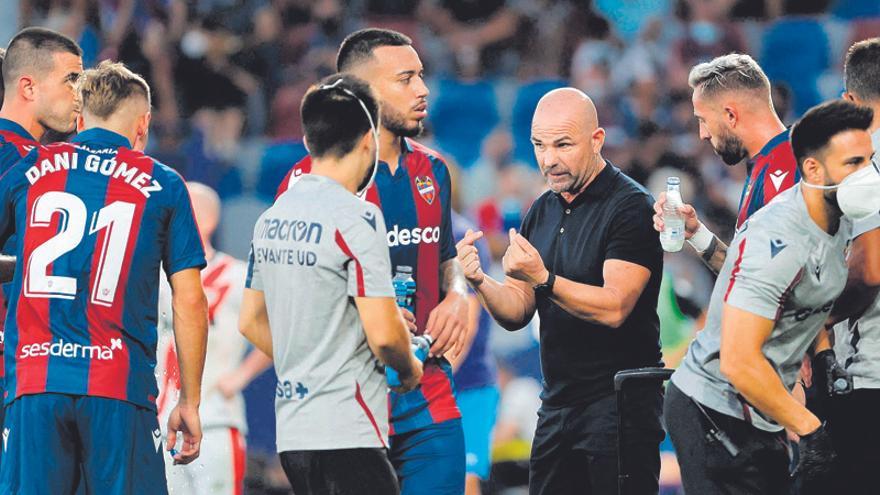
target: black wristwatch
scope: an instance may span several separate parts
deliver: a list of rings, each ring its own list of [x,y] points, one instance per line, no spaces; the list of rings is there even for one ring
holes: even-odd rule
[[[554,285],[556,277],[553,272],[548,272],[549,274],[547,280],[543,283],[533,286],[533,291],[534,289],[536,295],[549,297],[552,296],[553,290]]]

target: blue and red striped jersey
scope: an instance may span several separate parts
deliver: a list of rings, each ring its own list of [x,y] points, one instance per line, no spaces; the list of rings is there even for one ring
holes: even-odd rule
[[[0,176],[14,165],[31,150],[40,145],[27,130],[17,123],[8,119],[0,118]],[[0,291],[0,309],[5,318],[6,310],[6,288]],[[2,355],[4,342],[2,337],[6,320],[0,317],[0,355]],[[11,247],[11,243],[7,241],[0,251],[5,254]],[[4,366],[0,358],[0,378],[4,377]],[[3,390],[2,380],[0,380],[0,391]]]
[[[736,227],[738,230],[748,218],[779,194],[799,182],[801,175],[789,139],[789,130],[787,129],[767,142],[759,153],[750,159],[748,163],[748,174],[741,198]]]
[[[451,218],[451,187],[448,169],[438,153],[412,140],[402,139],[400,163],[393,175],[386,163],[380,162],[373,185],[367,190],[366,199],[380,207],[386,223],[392,270],[399,266],[411,266],[416,284],[415,307],[416,322],[420,333],[427,327],[429,313],[440,303],[440,263],[456,257]],[[444,359],[426,362],[420,388],[405,394],[391,393],[389,399],[391,426],[390,434],[406,433],[428,425],[461,417],[455,399],[451,365]],[[276,197],[285,191],[303,175],[311,172],[311,159],[307,156],[291,169],[280,185]]]
[[[174,170],[133,149],[125,137],[103,129],[90,129],[79,134],[71,141],[36,148],[0,177],[0,243],[14,235],[12,254],[18,256],[15,277],[11,285],[6,330],[6,404],[21,395],[51,392],[112,398],[155,409],[157,386],[153,372],[156,364],[158,290],[160,264],[168,276],[184,269],[205,267],[205,257],[185,182]]]

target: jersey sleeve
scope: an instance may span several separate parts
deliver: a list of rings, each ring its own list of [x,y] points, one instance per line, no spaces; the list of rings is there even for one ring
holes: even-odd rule
[[[853,229],[853,238],[857,237],[865,233],[875,229],[880,228],[880,213],[871,216],[867,218],[859,220],[854,222]]]
[[[25,182],[20,175],[14,170],[24,170],[37,162],[38,150],[35,149],[23,158],[16,160],[15,165],[4,170],[0,171],[0,246],[5,246],[10,238],[15,234],[16,227],[15,220],[15,197],[18,191]],[[3,148],[10,148],[9,145]]]
[[[206,266],[205,254],[196,222],[189,194],[184,184],[178,177],[174,176],[174,186],[167,240],[164,250],[163,262],[168,277],[182,270],[190,268],[202,268]]]
[[[440,184],[440,196],[442,208],[442,213],[440,235],[440,263],[444,262],[456,257],[455,243],[452,225],[451,200],[452,200],[452,186],[447,167],[441,162],[443,172],[442,176],[437,177]]]
[[[348,294],[353,297],[394,297],[394,292],[391,280],[391,266],[389,250],[387,246],[385,222],[381,212],[374,204],[363,202],[361,213],[347,217],[349,221],[342,225],[335,233],[336,244],[348,258],[346,265],[348,285]]]
[[[637,195],[623,201],[609,226],[605,255],[606,260],[614,259],[637,264],[651,270],[661,266],[663,253],[659,240],[659,234],[653,229],[653,210],[650,196]]]
[[[777,319],[784,304],[791,291],[802,275],[806,256],[804,249],[809,249],[801,239],[777,227],[772,227],[752,221],[748,223],[728,252],[728,259],[735,256],[724,296],[724,302],[734,307],[771,320]]]

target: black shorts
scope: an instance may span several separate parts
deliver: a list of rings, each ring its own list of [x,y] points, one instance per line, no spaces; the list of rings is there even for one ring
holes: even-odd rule
[[[385,449],[375,448],[358,448],[352,449],[298,451],[287,451],[280,453],[281,463],[295,494],[326,495],[361,495],[365,493],[380,495],[399,495],[398,481]]]
[[[664,417],[666,428],[674,445],[680,468],[685,493],[705,495],[725,494],[784,495],[790,492],[789,455],[785,432],[769,432],[761,430],[742,420],[707,408],[703,408],[719,428],[724,431],[739,451],[735,458],[717,441],[711,441],[707,435],[710,425],[694,402],[670,382],[667,388],[664,409]]]
[[[611,395],[589,404],[559,408],[541,408],[530,463],[529,495],[593,495],[618,494],[618,471],[617,404],[615,395]],[[659,445],[664,436],[660,423],[663,398],[661,385],[655,384],[649,387],[633,387],[632,400],[624,400],[624,438],[623,445],[629,476],[628,495],[657,494],[660,464]]]

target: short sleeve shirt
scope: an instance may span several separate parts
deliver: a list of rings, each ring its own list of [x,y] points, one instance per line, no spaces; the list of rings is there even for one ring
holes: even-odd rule
[[[671,379],[680,390],[705,406],[730,416],[751,421],[754,426],[767,431],[778,431],[783,428],[758,412],[743,399],[720,371],[720,355],[722,314],[724,303],[773,321],[774,327],[762,350],[786,387],[790,389],[796,381],[802,358],[830,312],[835,300],[842,291],[847,277],[846,254],[853,228],[849,220],[842,218],[837,232],[833,236],[820,229],[809,216],[799,185],[784,192],[748,220],[736,234],[713,290],[706,325],[691,344],[681,365]]]
[[[546,297],[537,297],[536,304],[540,319],[540,350],[544,380],[542,398],[546,407],[560,407],[586,403],[613,394],[613,374],[622,369],[661,365],[659,319],[656,310],[662,271],[662,251],[657,233],[653,229],[653,198],[645,189],[610,163],[606,165],[587,188],[570,203],[549,191],[536,200],[523,221],[521,232],[539,252],[546,267],[557,275],[578,283],[602,287],[604,283],[603,270],[606,260],[618,260],[640,265],[650,271],[650,278],[629,316],[618,329],[578,319]]]
[[[353,297],[394,297],[384,218],[376,205],[362,201],[331,179],[316,175],[306,175],[281,196],[257,221],[254,232],[246,284],[249,288],[264,291],[271,329],[275,367],[279,383],[276,395],[277,451],[386,447],[388,429],[387,386],[367,342]]]

